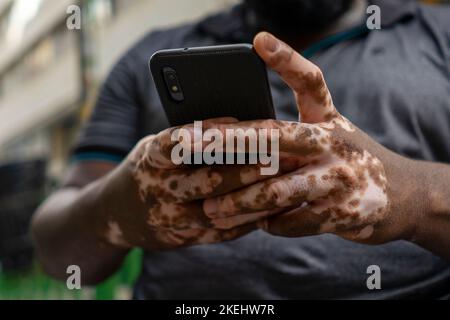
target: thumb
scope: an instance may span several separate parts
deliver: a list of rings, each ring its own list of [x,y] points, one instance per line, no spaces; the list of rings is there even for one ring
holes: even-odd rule
[[[321,71],[318,67],[308,60],[303,57],[288,45],[267,32],[262,32],[257,34],[254,40],[254,47],[259,56],[264,60],[268,67],[277,72],[286,83],[295,93],[297,104],[302,122],[309,123],[315,123],[329,121],[338,115],[333,104],[331,96]]]

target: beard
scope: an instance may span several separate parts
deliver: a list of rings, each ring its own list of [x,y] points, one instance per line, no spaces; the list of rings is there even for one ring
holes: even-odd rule
[[[244,0],[244,3],[249,11],[253,16],[255,21],[256,27],[260,29],[266,29],[273,32],[281,33],[286,35],[295,34],[299,32],[315,32],[320,31],[329,26],[347,11],[351,6],[354,0]]]

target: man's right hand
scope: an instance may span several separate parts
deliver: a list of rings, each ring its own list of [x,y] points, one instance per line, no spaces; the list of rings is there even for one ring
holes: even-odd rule
[[[203,167],[199,166],[175,166],[170,157],[172,148],[177,142],[171,142],[172,127],[156,135],[143,138],[125,160],[118,166],[105,161],[93,161],[81,162],[73,166],[68,174],[63,187],[48,198],[35,213],[32,224],[32,232],[38,258],[45,271],[56,278],[65,279],[67,266],[77,264],[83,271],[83,284],[97,284],[117,270],[130,248],[138,247],[148,250],[161,250],[178,248],[196,244],[213,243],[234,239],[255,230],[257,222],[275,212],[244,213],[233,217],[211,219],[205,215],[202,206],[204,199],[222,195],[270,177],[261,175],[259,165],[228,165]],[[285,166],[280,162],[281,173],[291,169],[289,163]],[[236,121],[231,119],[219,119],[225,124]]]
[[[168,249],[204,243],[214,243],[234,239],[256,229],[256,222],[274,212],[243,213],[235,217],[212,220],[205,215],[202,206],[202,200],[230,192],[269,177],[261,175],[259,165],[247,165],[207,166],[199,167],[174,165],[170,157],[172,148],[177,142],[171,141],[171,134],[176,129],[172,128],[142,139],[124,162],[111,174],[106,177],[102,184],[102,202],[97,227],[98,234],[109,243],[122,247],[139,247],[151,250]],[[218,120],[222,123],[232,123],[235,119],[226,118]]]

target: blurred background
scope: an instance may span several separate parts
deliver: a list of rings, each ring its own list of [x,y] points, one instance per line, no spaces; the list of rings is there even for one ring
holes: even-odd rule
[[[96,288],[85,288],[79,291],[69,291],[65,285],[52,280],[42,274],[34,260],[28,230],[31,213],[52,189],[57,187],[69,162],[71,148],[81,125],[88,118],[95,101],[97,90],[115,61],[134,43],[150,30],[191,21],[229,6],[236,1],[228,0],[0,0],[0,299],[126,299],[130,297],[132,284],[140,269],[140,251],[132,252],[121,270],[115,276]],[[81,7],[82,30],[68,30],[66,24],[68,6],[75,4]]]
[[[34,260],[28,229],[31,215],[47,194],[59,185],[69,161],[71,148],[81,126],[88,117],[93,107],[98,89],[114,62],[134,43],[148,31],[194,20],[232,5],[239,0],[0,0],[0,299],[130,299],[133,283],[140,270],[141,253],[138,249],[131,253],[119,272],[99,286],[72,291],[68,290],[64,284],[52,280],[43,274]],[[81,7],[82,30],[68,30],[66,25],[67,9],[72,3]],[[429,4],[448,1],[428,0]]]

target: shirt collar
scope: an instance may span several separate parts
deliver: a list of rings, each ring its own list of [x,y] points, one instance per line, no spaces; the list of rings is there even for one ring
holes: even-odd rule
[[[382,27],[388,27],[405,19],[410,18],[414,16],[417,10],[418,6],[418,0],[370,0],[369,3],[373,5],[378,5],[381,10],[381,21]]]
[[[209,17],[199,23],[198,28],[200,32],[208,34],[212,36],[217,40],[224,43],[231,42],[251,42],[253,35],[249,26],[247,13],[243,4],[238,4],[226,12],[217,14]],[[370,4],[379,6],[381,10],[381,21],[382,27],[389,27],[405,19],[413,17],[416,13],[418,4],[416,0],[369,0]]]

